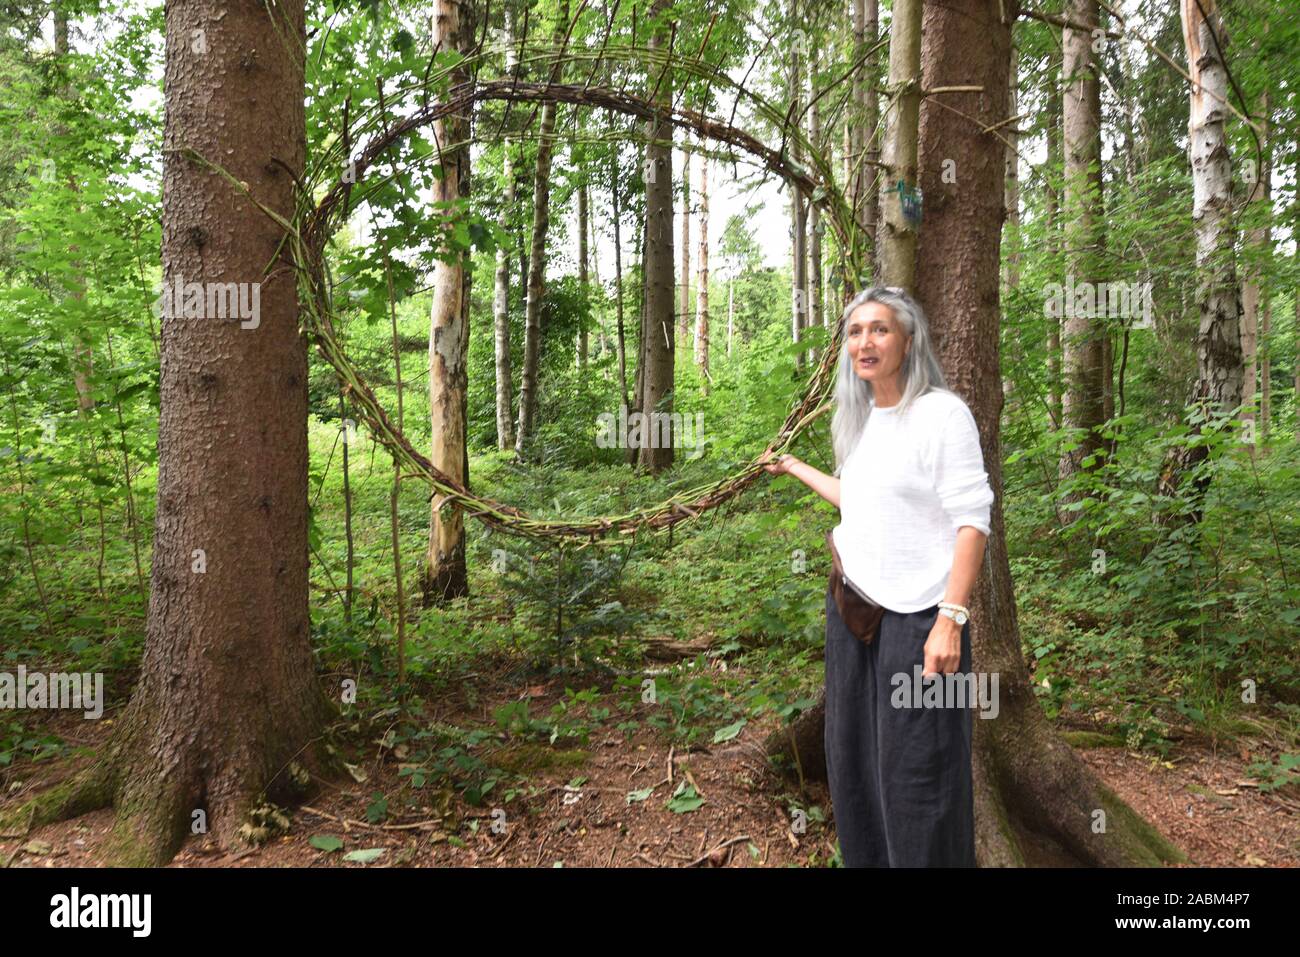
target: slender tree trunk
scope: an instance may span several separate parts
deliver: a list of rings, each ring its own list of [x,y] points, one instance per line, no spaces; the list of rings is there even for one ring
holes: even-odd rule
[[[95,403],[91,381],[93,373],[93,352],[80,335],[74,335],[72,345],[73,356],[72,365],[73,378],[79,412],[84,416],[94,409]],[[56,0],[53,11],[55,51],[56,58],[60,61],[65,61],[71,52],[67,0]],[[83,301],[85,296],[85,280],[80,261],[73,259],[71,281],[71,298],[77,301]],[[62,87],[62,97],[70,101],[75,98],[75,93],[68,84]],[[74,175],[68,175],[68,186],[75,193],[80,191],[80,185]],[[70,253],[76,254],[76,247],[70,247]]]
[[[548,101],[542,105],[540,129],[533,193],[534,203],[526,298],[524,368],[522,373],[518,428],[516,439],[516,452],[520,457],[531,451],[537,406],[537,382],[541,335],[540,307],[545,285],[546,244],[549,227],[550,180],[556,118],[556,102]],[[556,48],[562,43],[567,31],[569,12],[569,0],[561,0],[552,38]],[[557,58],[551,69],[550,82],[559,83],[563,73],[563,59]]]
[[[494,305],[494,337],[496,401],[497,447],[503,450],[513,448],[515,443],[513,403],[513,381],[510,350],[509,302],[510,298],[510,248],[504,244],[496,250]],[[516,235],[516,201],[515,174],[510,135],[504,137],[502,147],[505,194],[502,225],[513,239]],[[508,3],[505,10],[506,75],[513,77],[517,76],[517,61],[514,12]]]
[[[390,493],[390,533],[395,583],[398,683],[399,691],[404,692],[406,681],[405,601],[400,538],[399,506],[402,481],[400,461],[393,460],[393,480]],[[399,433],[404,429],[404,406],[400,342],[396,310],[396,302],[389,258],[385,253],[385,275],[387,287],[394,358],[396,398],[396,426]]]
[[[352,522],[352,508],[350,482],[350,447],[353,432],[349,432],[345,399],[341,391],[339,401],[342,453],[344,520],[346,553],[345,558],[344,619],[349,625],[352,620],[353,578],[354,564],[354,542]]]
[[[579,282],[584,304],[590,309],[588,254],[588,245],[587,240],[589,215],[587,185],[585,181],[578,187],[579,251]],[[584,310],[584,317],[577,336],[577,359],[579,369],[587,366],[589,341],[587,325],[587,310]],[[585,165],[580,162],[576,164],[580,169]]]
[[[905,218],[903,210],[903,191],[917,187],[917,157],[920,101],[922,0],[895,0],[890,47],[889,88],[892,99],[888,113],[883,155],[884,176],[887,192],[881,195],[882,217],[880,258],[881,284],[912,290],[915,284],[916,227]]]
[[[494,343],[496,400],[497,448],[512,449],[515,443],[513,410],[512,405],[513,381],[510,348],[509,300],[510,292],[509,268],[510,250],[505,244],[496,250],[494,309]],[[504,226],[513,236],[513,223],[510,214],[514,207],[515,195],[513,166],[508,137],[503,145],[503,173],[506,184],[506,210]]]
[[[676,324],[673,320],[673,224],[672,125],[664,118],[657,116],[650,123],[650,141],[646,147],[647,180],[645,205],[644,270],[645,307],[641,332],[641,388],[638,406],[645,415],[645,426],[640,437],[638,463],[654,473],[672,465],[674,454],[671,419],[652,417],[655,412],[670,416],[674,403],[673,397]],[[649,69],[648,84],[650,90],[659,85],[657,103],[665,107],[672,102],[672,71],[666,71],[659,82],[658,66]],[[667,31],[661,25],[652,32],[649,42],[650,49],[664,49],[667,44]],[[668,0],[653,0],[652,15],[659,16],[669,7]]]
[[[702,154],[699,197],[699,226],[697,311],[695,333],[695,358],[701,377],[701,388],[704,395],[709,395],[709,336],[709,252],[708,239],[709,217],[709,188],[708,184],[709,158]]]
[[[1009,298],[1013,290],[1018,288],[1020,280],[1020,204],[1018,136],[1018,121],[1001,128],[1007,143],[1006,150],[1004,242],[1007,249],[1003,257],[1003,299]],[[1008,115],[1013,117],[1018,114],[1018,51],[1013,44],[1010,58]],[[1004,396],[1010,399],[1014,384],[1012,378],[1008,376],[1002,382]],[[1023,359],[1023,351],[1017,342],[1016,348],[1019,353],[1016,358]]]
[[[680,219],[680,280],[678,290],[679,297],[677,331],[678,337],[684,342],[687,337],[691,312],[690,303],[691,262],[690,251],[690,223],[692,208],[691,170],[693,154],[690,149],[689,133],[683,137],[682,152],[682,209]]]
[[[1047,101],[1046,131],[1047,151],[1045,194],[1046,217],[1048,226],[1048,247],[1054,257],[1063,250],[1060,219],[1061,197],[1054,179],[1063,162],[1062,143],[1062,97],[1060,80],[1063,70],[1062,54],[1054,48],[1049,57],[1048,74],[1050,86]],[[1061,327],[1063,315],[1049,315],[1048,357],[1049,387],[1048,401],[1053,431],[1063,426],[1062,365]]]
[[[1228,43],[1215,0],[1182,0],[1181,12],[1187,59],[1191,78],[1189,136],[1194,195],[1193,219],[1197,241],[1197,298],[1199,317],[1197,340],[1198,375],[1190,401],[1210,413],[1224,413],[1240,404],[1243,384],[1240,331],[1241,295],[1234,258],[1235,235],[1230,152],[1225,127],[1229,91],[1227,69],[1219,53]],[[1179,447],[1166,461],[1156,488],[1164,496],[1177,496],[1185,474],[1209,455],[1204,443]],[[1208,480],[1200,479],[1190,493],[1194,505],[1188,517],[1198,524]],[[1206,426],[1195,422],[1192,433],[1199,434]]]
[[[792,228],[792,341],[797,343],[803,340],[802,332],[808,326],[807,275],[807,205],[802,189],[792,180],[789,184]],[[803,111],[803,91],[804,77],[803,48],[806,44],[796,43],[791,54],[789,76],[790,115],[796,129]],[[803,163],[803,151],[796,140],[791,146],[791,155],[796,163]],[[803,351],[796,353],[795,364],[798,374],[804,371],[806,358]],[[807,33],[801,28],[796,28],[796,38],[807,38]],[[790,12],[793,19],[799,9],[792,1]]]
[[[855,73],[852,89],[852,99],[855,106],[855,119],[852,124],[847,150],[850,154],[851,176],[845,177],[850,189],[855,220],[863,225],[864,232],[872,247],[870,259],[873,266],[873,275],[862,280],[870,282],[879,274],[879,238],[880,228],[878,179],[881,141],[877,129],[879,121],[879,102],[875,86],[879,53],[873,53]],[[879,25],[879,0],[853,0],[852,23],[854,38],[854,62],[859,62],[878,41]]]
[[[732,356],[734,333],[734,270],[729,270],[728,279],[728,314],[727,337],[727,353],[728,357]]]
[[[1101,123],[1098,59],[1092,48],[1095,40],[1090,30],[1063,28],[1063,110],[1065,175],[1063,209],[1067,276],[1066,289],[1085,283],[1099,284],[1104,281],[1100,261],[1102,232]],[[1104,325],[1091,308],[1065,296],[1063,358],[1065,382],[1063,406],[1064,426],[1082,431],[1078,446],[1062,454],[1058,469],[1063,480],[1085,469],[1084,461],[1099,452],[1102,443],[1099,428],[1104,420]],[[1098,0],[1069,0],[1065,11],[1072,22],[1095,29],[1099,21]],[[1062,512],[1063,521],[1078,517],[1077,511]]]
[[[851,88],[852,116],[845,126],[846,145],[845,152],[845,187],[855,220],[867,226],[867,236],[874,236],[874,223],[868,222],[864,216],[864,179],[859,175],[863,163],[865,144],[872,130],[866,118],[868,81],[873,76],[865,63],[854,71]],[[867,48],[865,35],[867,0],[852,0],[850,12],[850,26],[853,36],[853,62],[858,63],[865,55]]]
[[[822,304],[822,239],[823,229],[818,206],[810,201],[808,218],[809,232],[809,269],[808,298],[810,306],[809,327],[824,325],[824,314]],[[827,148],[822,136],[821,102],[815,99],[818,93],[816,80],[818,57],[815,45],[810,52],[809,73],[810,96],[814,98],[810,113],[810,128],[811,140],[817,150]],[[816,349],[810,352],[810,360],[816,363],[820,357]]]
[[[466,481],[468,318],[468,252],[459,252],[452,261],[435,260],[429,346],[429,387],[431,418],[431,460],[438,469],[459,482]],[[439,492],[432,495],[428,544],[421,586],[423,604],[427,607],[468,594],[464,519],[461,509]],[[431,125],[439,151],[443,177],[434,184],[435,203],[459,203],[469,195],[470,155],[470,115],[449,115]],[[433,41],[436,48],[467,53],[473,46],[473,7],[463,0],[436,0]],[[455,85],[470,81],[469,70],[462,67],[452,70],[451,82]]]
[[[610,185],[612,201],[612,225],[614,244],[615,270],[614,284],[615,288],[616,342],[619,382],[619,395],[625,414],[629,411],[630,402],[627,383],[627,364],[623,293],[623,273],[621,251],[621,228],[620,173],[617,149],[611,151],[610,166]]]
[[[646,231],[648,211],[644,203],[637,217],[637,229],[640,282],[637,327],[638,331],[636,367],[630,415],[643,409],[646,360],[647,298],[647,250]],[[633,441],[629,433],[626,452],[627,464],[635,466],[641,460],[640,441]],[[654,168],[651,163],[651,154],[648,145],[642,149],[642,166],[648,190]]]
[[[1261,425],[1266,437],[1268,421],[1262,398],[1258,412],[1253,406],[1256,392],[1262,385],[1266,393],[1268,375],[1266,358],[1261,362],[1259,346],[1261,293],[1260,277],[1270,272],[1260,264],[1271,258],[1271,230],[1266,220],[1248,231],[1246,241],[1253,249],[1254,262],[1249,266],[1243,283],[1241,345],[1243,357],[1243,401],[1248,405],[1242,415],[1243,427],[1251,433]],[[1266,89],[1260,93],[1258,111],[1262,119],[1261,139],[1263,150],[1263,161],[1250,188],[1248,207],[1252,213],[1267,217],[1271,202],[1270,179],[1271,171],[1269,135],[1269,95]],[[1266,294],[1263,304],[1266,327],[1268,302]],[[1247,443],[1250,454],[1255,454],[1256,442]],[[1267,343],[1267,327],[1263,336]]]

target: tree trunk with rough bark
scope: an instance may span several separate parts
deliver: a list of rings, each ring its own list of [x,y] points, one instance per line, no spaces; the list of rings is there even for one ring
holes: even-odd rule
[[[584,304],[590,306],[589,281],[588,236],[589,213],[587,185],[585,181],[578,188],[579,285]],[[589,337],[586,322],[587,317],[584,309],[584,318],[577,335],[577,363],[579,368],[585,368],[588,361]],[[576,164],[578,168],[582,168],[582,164]]]
[[[796,182],[790,181],[789,186],[791,209],[792,251],[792,342],[802,342],[802,332],[808,326],[807,275],[807,226],[808,204],[802,190]],[[791,56],[789,72],[790,117],[797,128],[803,110],[804,56],[808,47],[807,33],[801,28],[795,28],[795,42]],[[803,164],[803,152],[796,140],[791,145],[790,152],[796,164]],[[806,364],[805,354],[801,351],[795,357],[796,373],[803,374]],[[791,3],[791,15],[795,14],[797,7]]]
[[[668,416],[672,413],[675,351],[673,225],[672,126],[665,117],[649,120],[649,142],[646,147],[646,184],[643,269],[645,300],[641,331],[641,360],[638,372],[640,384],[637,408],[645,415],[645,425],[641,432],[637,460],[640,466],[657,473],[674,462],[673,431]],[[658,82],[657,103],[665,107],[672,101],[671,71],[665,72],[660,82],[658,67],[648,70],[648,94]],[[648,42],[651,49],[665,49],[669,38],[665,23],[657,23]],[[669,7],[668,0],[654,0],[652,16],[659,19]]]
[[[1053,50],[1049,57],[1048,73],[1050,86],[1047,98],[1046,125],[1047,168],[1051,177],[1056,175],[1056,169],[1062,164],[1062,98],[1060,80],[1063,70],[1061,52]],[[1048,339],[1048,354],[1049,388],[1048,403],[1054,430],[1063,427],[1063,411],[1061,352],[1062,354],[1061,329],[1062,315],[1051,315]],[[1050,177],[1045,184],[1045,200],[1049,250],[1055,255],[1061,248],[1060,191]]]
[[[531,451],[537,406],[537,383],[541,336],[540,306],[545,289],[546,244],[549,225],[550,181],[556,119],[556,102],[547,100],[541,108],[540,135],[534,181],[534,205],[526,290],[524,366],[522,373],[516,447],[516,455],[523,456]],[[566,36],[569,16],[569,0],[561,0],[553,34],[553,45],[558,48]],[[551,69],[550,82],[559,83],[563,72],[563,59],[557,58]]]
[[[888,113],[882,159],[885,190],[881,195],[882,214],[880,258],[880,284],[913,290],[915,285],[915,256],[918,231],[904,216],[901,191],[916,188],[919,117],[921,97],[922,0],[896,0],[893,8],[894,18],[891,35],[888,84],[892,100]],[[953,159],[958,154],[945,154],[945,159]]]
[[[701,376],[701,388],[704,395],[709,395],[709,346],[710,328],[708,284],[709,280],[709,253],[708,238],[709,216],[708,168],[709,158],[702,154],[700,178],[699,232],[697,294],[697,309],[695,331],[695,360]]]
[[[1261,335],[1267,341],[1268,328],[1261,329],[1261,310],[1267,326],[1268,306],[1267,295],[1261,304],[1260,265],[1252,264],[1244,278],[1242,296],[1243,307],[1241,337],[1243,360],[1243,400],[1252,407],[1257,389],[1261,388],[1267,397],[1268,376],[1267,359],[1260,356],[1258,345]],[[1248,231],[1245,242],[1254,249],[1254,256],[1262,262],[1271,256],[1271,232],[1266,217],[1271,204],[1269,146],[1269,95],[1267,89],[1259,94],[1258,114],[1262,117],[1261,141],[1264,158],[1250,186],[1248,209],[1266,220]],[[1262,426],[1263,438],[1267,435],[1268,420],[1265,401],[1263,397],[1258,408],[1249,407],[1242,414],[1243,428],[1253,431]],[[1254,454],[1257,444],[1253,441],[1246,443],[1250,454]]]
[[[691,268],[690,245],[690,227],[692,194],[691,183],[692,154],[689,148],[690,139],[688,133],[683,137],[682,158],[682,209],[680,219],[680,272],[677,335],[682,341],[686,340],[689,329]]]
[[[818,206],[810,202],[808,222],[809,230],[809,273],[808,277],[809,327],[824,325],[822,271],[823,273],[822,241],[823,227]],[[828,149],[822,137],[821,101],[816,99],[818,90],[816,82],[818,58],[815,44],[810,52],[809,75],[809,90],[813,101],[810,111],[810,139],[816,149]],[[819,351],[814,349],[809,352],[811,361],[815,364],[819,361]]]
[[[1019,138],[1018,121],[1009,124],[1002,129],[1006,144],[1005,203],[1004,238],[1010,248],[1004,256],[1003,269],[1003,297],[1007,298],[1019,286],[1020,278],[1019,234],[1020,226]],[[1018,52],[1013,44],[1010,60],[1008,96],[1008,116],[1018,115]],[[1003,394],[1009,400],[1015,383],[1008,375],[1003,381]],[[1023,358],[1023,349],[1021,355],[1016,358]]]
[[[1100,65],[1090,30],[1063,29],[1063,119],[1065,174],[1063,204],[1063,235],[1066,252],[1067,290],[1085,283],[1104,283],[1100,258],[1104,222],[1102,215]],[[1101,450],[1100,427],[1104,420],[1104,324],[1087,305],[1067,298],[1063,304],[1063,422],[1067,428],[1081,431],[1078,445],[1060,456],[1059,473],[1064,480],[1089,467],[1083,463]],[[1100,22],[1098,0],[1070,0],[1065,11],[1071,22],[1093,28]],[[1079,515],[1079,511],[1062,511],[1062,521],[1071,521]]]
[[[617,151],[611,151],[610,164],[610,184],[612,204],[612,225],[614,248],[614,275],[616,339],[620,400],[625,412],[629,411],[630,402],[627,384],[627,363],[623,292],[623,275],[621,245],[621,229],[620,172]]]
[[[160,865],[171,859],[188,834],[206,831],[225,849],[242,845],[249,812],[264,799],[289,804],[311,788],[311,775],[332,763],[318,742],[332,709],[317,680],[309,641],[307,513],[308,502],[307,359],[299,327],[295,271],[284,261],[266,277],[284,233],[233,185],[182,150],[217,159],[254,200],[286,218],[294,217],[294,180],[305,168],[304,6],[300,1],[279,4],[274,25],[266,9],[252,5],[229,7],[209,1],[166,6],[162,248],[164,283],[248,283],[248,316],[184,318],[163,310],[157,503],[150,601],[139,682],[107,745],[91,766],[3,817],[3,831],[27,822],[35,826],[112,805],[117,813],[104,853],[111,864]]]

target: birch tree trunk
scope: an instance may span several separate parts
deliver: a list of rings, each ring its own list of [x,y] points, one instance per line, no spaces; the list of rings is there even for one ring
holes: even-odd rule
[[[1226,104],[1229,93],[1226,67],[1218,52],[1228,44],[1215,0],[1181,0],[1181,16],[1190,77],[1189,140],[1194,193],[1193,219],[1196,238],[1198,329],[1196,341],[1198,372],[1190,401],[1209,412],[1225,412],[1241,403],[1243,383],[1240,331],[1241,297],[1234,256],[1236,232],[1233,220],[1231,156],[1225,132]],[[1159,493],[1168,496],[1177,495],[1187,472],[1207,457],[1206,445],[1198,443],[1193,447],[1184,445],[1168,458],[1157,483]],[[1201,478],[1191,492],[1193,507],[1188,514],[1191,521],[1199,523],[1207,479]],[[1193,424],[1193,434],[1199,434],[1205,425]]]
[[[467,470],[468,304],[467,252],[461,251],[450,262],[437,259],[434,264],[429,349],[429,387],[431,426],[431,463],[453,479],[464,484]],[[468,594],[466,561],[463,511],[439,492],[431,497],[429,535],[421,583],[422,603],[426,607]],[[443,176],[432,186],[435,203],[459,204],[469,193],[470,157],[470,114],[449,115],[433,123],[433,138],[438,145]],[[473,11],[467,0],[436,0],[432,41],[435,48],[467,53],[473,45]],[[460,65],[452,70],[451,83],[457,85],[470,80],[469,70]]]
[[[496,250],[494,285],[494,327],[495,397],[497,448],[503,450],[513,448],[515,442],[513,401],[513,382],[510,346],[509,300],[510,296],[510,260],[513,250],[504,244]],[[514,163],[510,136],[507,132],[502,141],[503,175],[506,191],[501,225],[513,239],[516,235],[516,192]],[[516,77],[518,73],[514,10],[506,3],[504,13],[505,35],[505,70],[508,77]]]

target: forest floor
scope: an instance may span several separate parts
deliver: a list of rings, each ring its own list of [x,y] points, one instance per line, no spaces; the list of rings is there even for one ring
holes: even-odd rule
[[[528,778],[515,799],[496,809],[491,797],[475,808],[458,795],[438,801],[434,795],[411,791],[391,752],[360,739],[352,743],[353,779],[327,783],[315,797],[293,811],[290,830],[258,847],[227,854],[202,835],[190,837],[171,867],[281,867],[442,866],[545,867],[827,866],[838,862],[825,785],[810,783],[802,800],[796,783],[768,768],[761,745],[776,722],[751,721],[734,740],[716,746],[675,747],[662,730],[642,725],[629,738],[609,724],[594,729],[585,748],[566,748],[526,742],[494,753]],[[1300,808],[1293,796],[1261,792],[1244,771],[1251,757],[1244,745],[1183,736],[1164,758],[1113,746],[1078,748],[1079,755],[1110,788],[1188,855],[1189,866],[1300,866]],[[0,835],[0,867],[97,866],[113,812],[106,809],[22,835]],[[521,697],[517,682],[479,680],[476,694],[445,698],[434,721],[491,728],[491,710]],[[11,786],[6,805],[33,792],[78,764],[73,760],[32,764]],[[86,758],[111,730],[110,720],[57,729]],[[532,704],[544,706],[564,697],[564,681],[556,678],[524,689]],[[376,794],[414,798],[400,810],[367,819]],[[667,802],[684,780],[702,800],[694,809],[669,810]],[[344,860],[349,851],[382,849],[369,864]],[[319,850],[309,839],[328,835],[341,839],[338,851]],[[1062,732],[1105,730],[1061,723]],[[806,808],[806,817],[793,826],[795,808]],[[594,704],[615,706],[614,692]],[[649,787],[653,792],[637,801],[628,797]]]

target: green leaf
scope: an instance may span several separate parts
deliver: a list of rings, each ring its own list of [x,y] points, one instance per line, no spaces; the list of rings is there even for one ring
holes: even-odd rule
[[[713,743],[720,743],[734,739],[746,724],[748,720],[743,718],[733,724],[724,727],[716,731],[713,737]]]
[[[336,836],[323,834],[321,835],[313,835],[309,840],[309,844],[316,849],[327,852],[332,852],[340,850],[344,846],[344,842]]]
[[[704,801],[687,781],[683,780],[674,793],[673,797],[666,802],[665,807],[677,814],[692,812],[703,805]]]
[[[362,863],[370,863],[377,859],[386,852],[387,848],[368,848],[350,852],[344,856],[344,860]]]

